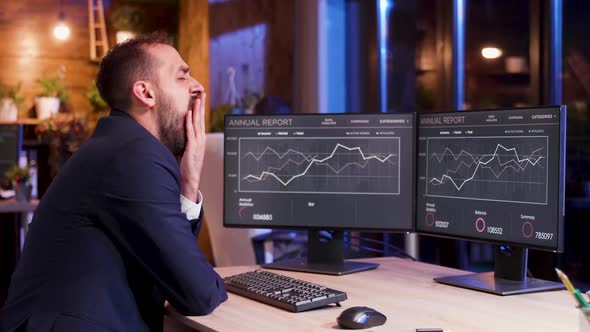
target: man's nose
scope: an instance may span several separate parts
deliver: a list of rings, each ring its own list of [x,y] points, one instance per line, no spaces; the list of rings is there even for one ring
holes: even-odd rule
[[[198,95],[203,92],[204,92],[204,88],[200,82],[199,82],[195,79],[191,77],[191,82],[190,91],[191,95]]]

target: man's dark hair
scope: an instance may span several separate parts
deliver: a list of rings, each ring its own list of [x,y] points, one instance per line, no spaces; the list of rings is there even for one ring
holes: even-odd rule
[[[170,38],[163,33],[156,32],[145,35],[140,35],[116,45],[104,56],[99,65],[96,81],[96,85],[101,96],[110,107],[125,111],[130,107],[132,102],[131,95],[132,84],[138,80],[157,80],[156,76],[157,60],[147,52],[147,47],[157,44],[161,44],[172,45]]]

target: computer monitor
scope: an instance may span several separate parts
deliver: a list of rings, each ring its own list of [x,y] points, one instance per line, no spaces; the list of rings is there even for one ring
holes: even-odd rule
[[[260,116],[244,115],[229,115],[225,116],[224,197],[224,227],[239,227],[308,229],[308,260],[289,260],[264,265],[265,267],[339,275],[377,267],[377,264],[343,261],[343,230],[406,232],[413,230],[414,195],[415,115],[408,114],[305,114]],[[331,240],[321,236],[323,230],[335,231]]]
[[[22,126],[15,124],[0,124],[0,178],[4,177],[4,173],[13,165],[17,163],[22,146]]]
[[[461,239],[481,241],[497,244],[494,272],[453,277],[443,277],[434,279],[439,282],[504,295],[562,288],[561,284],[526,277],[528,248],[561,252],[563,248],[564,187],[566,111],[564,106],[421,114],[418,118],[418,173],[416,211],[416,228],[418,233]]]

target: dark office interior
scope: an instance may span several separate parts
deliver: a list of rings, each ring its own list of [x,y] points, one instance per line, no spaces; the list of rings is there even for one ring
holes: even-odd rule
[[[98,120],[110,113],[94,86],[99,61],[108,49],[126,37],[118,32],[138,34],[162,30],[174,39],[174,44],[208,94],[207,130],[212,134],[223,131],[223,115],[228,114],[371,113],[425,113],[567,105],[563,252],[529,249],[527,276],[559,282],[554,268],[560,268],[582,292],[590,290],[590,259],[583,244],[590,231],[590,178],[590,108],[590,47],[585,36],[590,29],[590,2],[581,0],[173,0],[25,0],[0,2],[0,38],[5,44],[0,50],[0,137],[0,169],[4,172],[13,164],[29,167],[32,183],[32,200],[15,203],[13,196],[2,197],[0,208],[0,307],[3,303],[26,236],[26,222],[61,168],[91,134]],[[493,271],[497,243],[399,232],[372,232],[362,230],[344,231],[345,258],[404,257],[411,255],[421,262],[475,272]],[[252,245],[248,260],[236,256],[234,261],[250,265],[306,256],[307,230],[283,226],[270,232],[241,232]],[[220,217],[206,214],[198,244],[213,267],[232,265],[232,259],[223,262],[218,249],[226,245]],[[57,97],[59,109],[44,112],[39,97]],[[2,190],[9,191],[15,180],[0,173]],[[54,29],[59,23],[67,25],[67,31]],[[397,214],[383,207],[383,213]]]

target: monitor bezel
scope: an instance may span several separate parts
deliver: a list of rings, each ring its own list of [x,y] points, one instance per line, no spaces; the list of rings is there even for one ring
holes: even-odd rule
[[[409,228],[374,228],[352,227],[342,226],[344,227],[336,227],[332,226],[326,227],[322,227],[282,225],[242,224],[227,224],[225,205],[223,211],[223,226],[229,228],[257,228],[279,230],[295,230],[318,231],[324,230],[343,231],[358,231],[382,233],[415,233],[416,231],[416,184],[416,170],[417,162],[416,155],[417,149],[416,145],[417,141],[417,112],[401,112],[399,113],[304,113],[282,114],[259,115],[253,114],[228,114],[224,115],[224,123],[227,123],[228,119],[234,117],[265,117],[320,116],[326,117],[335,116],[373,116],[388,115],[411,116],[411,138],[413,143],[411,146],[411,157],[412,155],[410,170],[412,172],[411,183],[411,188],[412,192],[409,194],[413,197],[411,207],[411,224]],[[225,204],[225,176],[227,169],[226,159],[224,154],[223,171],[224,176],[223,187],[223,199]],[[227,142],[225,138],[227,133],[227,127],[224,125],[224,141],[223,145],[225,154]],[[396,215],[393,210],[391,215]]]
[[[557,216],[558,220],[557,235],[557,247],[552,247],[542,246],[526,243],[522,243],[511,241],[504,241],[492,239],[484,239],[475,237],[423,231],[418,229],[418,204],[417,206],[418,192],[417,181],[416,179],[415,196],[416,198],[414,202],[416,209],[414,213],[415,219],[416,217],[414,226],[417,234],[449,239],[462,240],[499,245],[505,245],[561,253],[564,249],[564,238],[563,233],[564,229],[565,201],[566,142],[567,138],[566,125],[566,118],[567,114],[565,105],[552,105],[548,106],[524,107],[469,110],[448,111],[424,113],[418,113],[416,117],[416,134],[417,140],[415,146],[418,153],[418,139],[420,136],[420,117],[433,114],[442,115],[446,114],[455,115],[459,112],[471,113],[473,112],[482,113],[491,112],[514,111],[539,110],[548,109],[557,110],[559,113],[559,147],[560,151],[559,158],[559,181],[558,185],[559,191]],[[418,163],[416,155],[415,164],[417,168]],[[417,177],[418,171],[416,168],[416,176]]]

